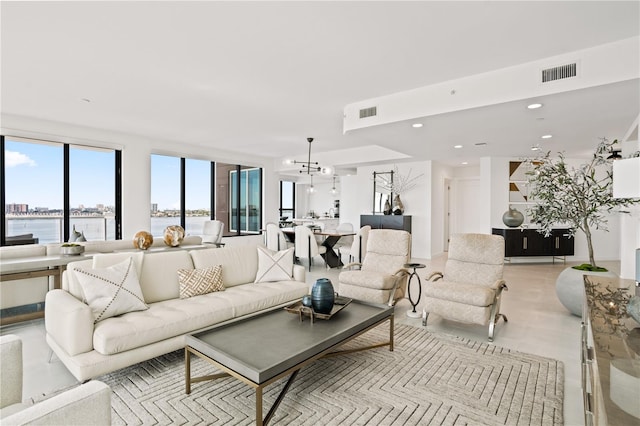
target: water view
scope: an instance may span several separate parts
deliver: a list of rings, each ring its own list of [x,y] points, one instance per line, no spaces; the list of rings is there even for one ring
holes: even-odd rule
[[[7,236],[31,234],[38,239],[38,243],[42,244],[63,242],[62,233],[62,217],[22,217],[20,218],[8,218]],[[115,219],[111,217],[85,217],[77,218],[71,217],[70,222],[72,227],[75,226],[76,231],[84,234],[87,241],[110,240],[115,240]],[[155,238],[163,235],[164,230],[167,226],[179,224],[179,218],[173,217],[151,217],[151,233]],[[186,217],[186,231],[188,235],[201,235],[204,223],[210,217],[202,216]],[[133,235],[123,235],[123,239],[133,238]]]

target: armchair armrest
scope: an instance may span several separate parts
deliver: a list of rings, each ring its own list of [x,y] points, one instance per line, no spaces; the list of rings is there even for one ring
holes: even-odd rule
[[[111,425],[111,389],[105,383],[94,380],[52,397],[2,419],[3,423],[14,425],[33,424],[84,425]]]
[[[438,271],[434,271],[436,272],[432,272],[427,278],[427,281],[436,281],[443,278],[443,273]]]
[[[93,347],[94,318],[90,307],[64,290],[56,289],[46,293],[45,306],[45,326],[47,334],[50,335],[59,346],[64,349],[67,354],[72,356],[82,353],[91,351]]]
[[[491,286],[491,288],[498,291],[498,293],[502,292],[504,289],[504,291],[508,291],[508,288],[504,279],[498,279],[500,280],[496,280]]]
[[[394,283],[392,290],[391,290],[389,299],[388,304],[389,306],[393,306],[395,303],[395,294],[398,288],[403,277],[408,276],[409,272],[404,268],[400,268],[392,274],[392,275],[396,277]]]
[[[361,267],[362,265],[361,263],[357,262],[352,262],[343,266],[343,269],[349,269],[353,267]]]

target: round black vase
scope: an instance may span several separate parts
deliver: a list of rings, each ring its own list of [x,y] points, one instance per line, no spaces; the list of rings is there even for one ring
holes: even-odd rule
[[[311,293],[312,305],[315,312],[325,314],[329,314],[333,308],[334,302],[334,290],[331,281],[327,278],[319,278],[313,286]]]

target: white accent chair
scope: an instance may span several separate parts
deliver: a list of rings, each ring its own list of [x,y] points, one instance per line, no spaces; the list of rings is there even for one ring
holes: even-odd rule
[[[204,222],[202,242],[209,244],[213,244],[219,247],[225,245],[222,243],[222,239],[224,230],[224,222],[217,220],[209,220]]]
[[[371,226],[365,225],[359,229],[357,233],[353,239],[352,244],[348,246],[346,245],[342,246],[339,248],[341,256],[345,254],[349,256],[348,263],[355,262],[362,263],[366,254],[366,250],[368,239],[369,233],[371,230]]]
[[[279,251],[284,250],[293,246],[293,244],[287,241],[286,237],[282,231],[279,226],[274,223],[267,223],[265,229],[265,244],[267,248],[273,251]]]
[[[312,262],[314,257],[326,253],[326,247],[322,245],[319,245],[313,233],[309,227],[305,226],[297,226],[294,228],[295,232],[295,256],[299,259],[308,259],[309,265],[309,272],[311,269]]]
[[[22,341],[17,335],[5,335],[0,337],[0,424],[5,425],[22,425],[31,424],[54,425],[111,425],[111,389],[103,382],[93,380],[32,405],[22,403],[23,368],[22,349]]]
[[[404,296],[407,280],[408,272],[403,266],[410,261],[411,241],[411,234],[402,230],[376,229],[369,232],[366,249],[368,253],[361,263],[352,263],[345,265],[344,270],[360,266],[360,270],[345,270],[339,274],[339,292],[341,296],[377,303],[386,303],[390,306],[394,305],[396,301]]]
[[[483,234],[453,234],[450,240],[448,255],[444,272],[434,272],[428,278],[424,291],[423,325],[425,325],[429,314],[434,313],[446,319],[467,323],[489,325],[488,340],[493,341],[495,324],[501,316],[507,321],[507,317],[500,313],[501,292],[508,287],[503,279],[504,253],[505,242],[503,236]]]

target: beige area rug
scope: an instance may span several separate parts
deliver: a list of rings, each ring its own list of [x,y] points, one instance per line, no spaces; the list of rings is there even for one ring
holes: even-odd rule
[[[395,351],[381,348],[320,360],[302,370],[278,409],[272,421],[276,425],[559,425],[563,423],[563,364],[556,360],[513,351],[484,343],[428,332],[424,329],[397,324]],[[216,425],[254,425],[255,394],[252,388],[235,379],[228,378],[194,384],[190,396],[184,393],[184,351],[177,351],[99,378],[112,387],[112,424],[172,425],[191,424]],[[388,327],[382,326],[363,335],[348,345],[380,341],[388,336]],[[265,414],[284,385],[284,379],[267,387],[264,394]],[[214,367],[193,356],[192,371],[194,376],[212,374]]]

